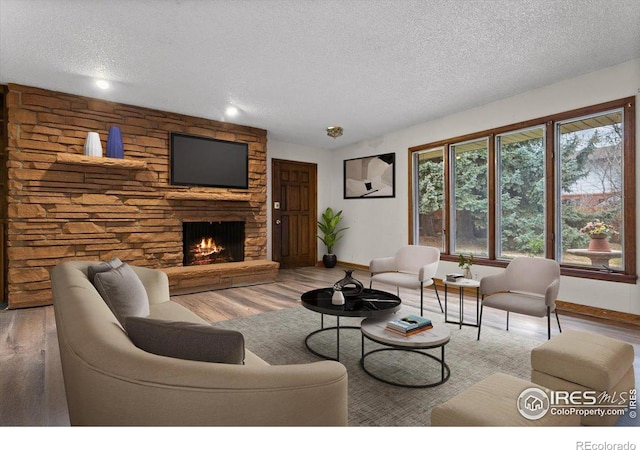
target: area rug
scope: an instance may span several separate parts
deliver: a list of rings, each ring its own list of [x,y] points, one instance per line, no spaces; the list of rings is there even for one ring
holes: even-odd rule
[[[363,371],[360,365],[361,337],[359,329],[343,329],[340,336],[340,362],[346,366],[349,378],[349,426],[430,426],[430,410],[495,372],[501,372],[526,379],[530,378],[530,350],[543,342],[486,326],[482,328],[481,340],[477,342],[477,328],[448,325],[451,331],[451,339],[445,349],[445,358],[451,372],[449,380],[440,386],[418,389],[393,386],[376,380]],[[244,335],[247,348],[267,362],[273,365],[306,363],[321,360],[305,347],[304,340],[307,335],[320,327],[320,315],[299,306],[238,319],[216,322],[215,326],[240,331]],[[367,368],[378,375],[404,384],[416,384],[437,381],[440,376],[440,365],[430,358],[407,352],[378,352],[367,358]],[[309,342],[314,349],[324,354],[336,354],[335,331],[327,331],[312,337]],[[361,319],[341,318],[340,325],[357,325]],[[383,347],[370,341],[365,341],[366,351]],[[434,313],[429,316],[435,323],[445,323],[442,316]],[[335,325],[335,317],[325,316],[324,327]],[[414,309],[404,306],[403,313],[418,313]],[[434,349],[428,352],[440,357],[440,349]]]

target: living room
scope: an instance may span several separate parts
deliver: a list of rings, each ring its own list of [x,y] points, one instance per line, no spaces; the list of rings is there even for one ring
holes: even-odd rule
[[[610,21],[629,20],[622,33],[625,52],[612,52],[610,60],[600,51],[587,62],[586,35],[568,35],[582,64],[564,73],[560,68],[563,60],[552,56],[560,44],[544,46],[538,56],[539,71],[515,71],[518,84],[512,79],[499,80],[490,96],[472,97],[478,81],[453,70],[448,74],[461,82],[432,90],[455,92],[431,110],[416,111],[410,96],[398,97],[396,102],[414,113],[403,122],[380,106],[375,124],[364,124],[353,108],[356,86],[331,97],[334,117],[317,113],[316,106],[308,106],[315,128],[292,117],[286,126],[274,124],[293,114],[269,118],[248,100],[236,99],[240,112],[234,119],[223,115],[224,103],[215,104],[216,113],[206,114],[171,103],[170,99],[184,97],[201,107],[195,83],[176,79],[168,85],[178,93],[165,94],[161,83],[147,99],[129,93],[146,90],[139,78],[127,79],[126,72],[136,65],[126,53],[102,55],[103,76],[113,87],[103,91],[95,88],[91,70],[59,67],[42,51],[16,44],[17,39],[44,45],[30,34],[50,16],[70,15],[59,24],[72,22],[74,7],[83,19],[93,17],[94,35],[88,25],[72,25],[92,36],[86,45],[97,54],[109,41],[126,40],[114,24],[106,39],[97,32],[104,17],[112,17],[108,3],[97,3],[86,9],[70,1],[61,6],[49,3],[2,1],[2,65],[0,81],[5,87],[5,103],[8,109],[7,250],[8,314],[45,310],[52,301],[49,272],[57,262],[85,259],[102,262],[117,257],[130,264],[167,270],[174,295],[180,285],[186,295],[198,272],[172,269],[183,265],[183,222],[237,220],[245,222],[245,260],[266,262],[264,267],[242,267],[239,278],[251,273],[253,283],[276,284],[296,274],[330,285],[344,276],[340,268],[352,268],[366,285],[370,260],[394,254],[402,246],[416,243],[418,219],[414,202],[413,155],[443,143],[517,124],[628,99],[633,102],[635,114],[640,66],[636,7],[630,2],[617,2],[603,15]],[[278,243],[275,237],[280,216],[274,205],[273,174],[274,160],[315,164],[317,171],[317,214],[327,207],[343,211],[343,226],[348,228],[335,248],[340,267],[331,270],[318,267],[310,274],[301,269],[273,269]],[[587,330],[602,323],[632,334],[640,316],[640,293],[636,280],[636,226],[624,229],[625,266],[604,272],[587,267],[563,272],[558,298],[561,321],[581,312]],[[170,186],[169,132],[181,132],[215,139],[247,142],[249,154],[249,189],[218,189],[215,201],[203,201],[197,194],[211,194],[212,189]],[[295,16],[291,1],[262,6],[248,2],[236,9],[226,2],[167,4],[152,11],[167,22],[176,13],[175,24],[189,23],[190,14],[223,15],[218,8],[228,9],[227,21],[245,12],[258,26],[257,10],[276,24],[278,16],[292,18],[315,29],[342,16],[351,18],[354,31],[365,31],[370,24],[358,15],[365,6],[356,2],[342,11],[332,1],[303,5]],[[345,198],[344,161],[394,152],[394,193],[389,198]],[[82,155],[87,133],[98,131],[104,147],[111,125],[122,129],[125,161],[144,161],[145,167],[108,167],[75,162],[60,154]],[[303,94],[292,80],[271,86],[247,75],[247,84],[254,83],[264,91],[278,87],[276,103],[296,103]],[[479,279],[502,272],[505,267],[491,252],[476,257],[472,278]],[[451,20],[455,5],[400,3],[409,12],[431,12]],[[436,279],[459,270],[456,253],[443,247]],[[334,56],[348,78],[359,72],[346,64],[354,55],[336,48],[322,54],[327,65]],[[143,2],[123,2],[127,23],[141,13],[151,13]],[[373,2],[380,11],[401,20],[394,2]],[[311,92],[333,91],[332,83],[313,79]],[[432,291],[425,288],[429,314],[440,314]],[[174,41],[158,32],[159,45],[172,46],[185,31],[180,29]],[[343,125],[344,135],[334,138],[326,134],[329,125]],[[546,334],[544,318],[522,324]],[[321,259],[326,247],[319,241],[314,249],[314,264]],[[325,11],[317,23],[307,18],[307,9]],[[260,72],[247,61],[238,59],[239,70]],[[37,59],[52,63],[49,71],[38,74]],[[419,305],[417,293],[402,292],[412,306]],[[638,224],[634,201],[625,220]],[[537,8],[560,8],[558,2],[538,2]],[[634,129],[632,154],[637,156],[638,129]],[[511,7],[510,14],[529,17],[530,13]],[[393,103],[382,90],[365,89],[382,94],[380,102]],[[395,63],[396,76],[411,62]],[[634,172],[632,197],[636,197],[638,176]],[[18,58],[16,47],[35,58]],[[216,290],[234,285],[231,281],[210,287]],[[46,38],[59,53],[54,33]],[[486,328],[503,326],[497,316]],[[284,46],[284,34],[274,37],[274,42]],[[516,334],[518,320],[514,316],[510,333]],[[419,88],[410,84],[396,90],[402,92]],[[218,302],[232,288],[215,293]],[[33,24],[23,22],[23,13],[33,17]],[[68,44],[62,32],[56,25],[63,46]],[[492,5],[491,14],[498,14],[499,5]],[[593,326],[585,314],[596,316]],[[84,49],[76,52],[90,60]],[[350,51],[365,51],[357,44]],[[151,37],[146,45],[157,45]],[[422,68],[417,62],[411,72]],[[372,11],[365,16],[373,22]],[[599,9],[595,2],[587,7]]]

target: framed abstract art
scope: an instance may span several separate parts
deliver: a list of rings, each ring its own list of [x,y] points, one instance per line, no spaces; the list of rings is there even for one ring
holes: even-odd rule
[[[371,198],[391,198],[395,197],[395,152],[373,156],[344,160],[344,199]]]

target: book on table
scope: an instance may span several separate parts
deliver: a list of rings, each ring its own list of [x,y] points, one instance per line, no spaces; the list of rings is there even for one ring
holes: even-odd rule
[[[431,320],[417,315],[409,314],[411,315],[404,316],[399,319],[392,320],[387,323],[387,328],[393,331],[397,331],[403,333],[409,333],[416,330],[422,330],[428,327],[432,327],[432,323]]]
[[[426,331],[433,328],[433,325],[429,325],[424,327],[418,328],[409,332],[404,332],[391,328],[387,327],[386,329],[392,333],[407,337]]]
[[[464,278],[464,275],[463,274],[455,273],[451,273],[446,275],[446,281],[450,282],[454,282],[459,281]]]

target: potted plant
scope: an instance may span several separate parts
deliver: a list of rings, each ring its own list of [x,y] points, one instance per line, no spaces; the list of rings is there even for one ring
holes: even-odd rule
[[[341,233],[348,228],[337,228],[342,219],[342,211],[335,212],[328,206],[317,223],[322,236],[318,235],[318,238],[327,246],[327,253],[323,257],[323,263],[326,268],[333,268],[337,263],[337,258],[335,254],[333,254],[333,247],[338,240],[342,237]]]
[[[590,241],[588,249],[590,251],[602,251],[607,252],[611,251],[607,239],[609,235],[616,235],[618,233],[614,226],[601,221],[602,220],[596,219],[587,223],[584,227],[580,229],[580,232],[586,234],[590,237]]]
[[[458,266],[464,270],[464,278],[471,279],[473,278],[470,268],[473,264],[473,255],[471,252],[469,255],[465,256],[464,254],[460,254],[459,257],[459,261]]]

